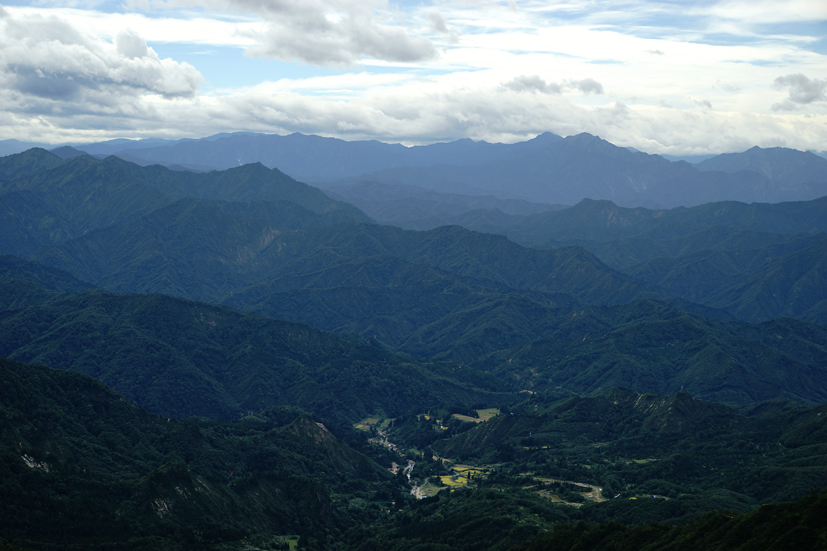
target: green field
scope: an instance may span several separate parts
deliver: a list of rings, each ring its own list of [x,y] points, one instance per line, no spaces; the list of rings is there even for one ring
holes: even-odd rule
[[[375,417],[368,417],[358,422],[353,425],[355,429],[369,432],[374,427],[379,430],[383,430],[387,428],[391,423],[392,419],[383,418]]]
[[[459,414],[453,414],[452,417],[464,421],[478,423],[484,422],[499,414],[500,410],[496,408],[490,408],[486,409],[480,409],[476,410],[479,417],[476,418],[465,415]]]

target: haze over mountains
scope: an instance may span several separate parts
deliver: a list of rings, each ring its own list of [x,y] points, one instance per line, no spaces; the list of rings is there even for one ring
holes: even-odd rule
[[[585,133],[564,138],[546,132],[529,141],[512,144],[494,144],[467,140],[412,147],[371,141],[354,142],[296,134],[287,136],[240,133],[160,145],[120,142],[87,145],[78,148],[91,154],[118,154],[137,162],[219,169],[225,169],[253,162],[280,169],[298,180],[321,185],[372,182],[410,185],[446,192],[520,199],[538,203],[573,205],[584,198],[609,199],[620,205],[665,208],[725,200],[772,202],[812,199],[827,194],[827,160],[811,153],[782,148],[754,148],[744,153],[720,155],[694,166],[684,162],[671,162],[659,156],[630,151]]]
[[[78,480],[100,475],[100,505],[77,517],[79,527],[114,521],[125,536],[109,531],[106,538],[141,549],[166,536],[174,549],[241,541],[247,533],[268,549],[298,531],[306,548],[356,550],[390,539],[401,549],[416,542],[473,549],[524,542],[561,520],[686,521],[717,507],[747,512],[761,502],[798,497],[823,485],[824,406],[827,387],[827,161],[810,154],[776,148],[716,157],[696,166],[630,151],[586,134],[563,139],[550,134],[509,146],[466,141],[415,148],[302,136],[231,135],[140,148],[122,141],[90,147],[90,151],[128,152],[99,158],[71,148],[31,151],[0,158],[0,357],[0,376],[17,390],[0,403],[3,481],[40,488],[43,510],[70,516],[66,499],[92,499]],[[408,478],[389,475],[361,452],[381,462],[403,458],[374,448],[347,427],[367,419],[380,419],[425,476],[440,477],[443,464],[433,454],[500,465],[472,491],[405,509]],[[614,487],[622,498],[584,511],[552,504],[523,472]],[[38,535],[39,509],[18,500],[6,511],[29,527],[0,533],[34,549],[66,540],[87,546],[86,536],[61,527]],[[625,500],[641,493],[675,493],[674,501],[657,510]],[[485,407],[504,413],[472,429],[466,417]],[[275,160],[324,180],[325,191],[302,182]],[[485,542],[456,533],[477,524],[493,527]],[[165,428],[158,419],[126,406],[126,400],[154,414],[190,421]],[[217,533],[206,529],[201,516],[232,519]],[[132,429],[94,421],[108,410]],[[427,517],[438,512],[450,519],[434,529]],[[131,511],[132,523],[112,519],[111,511]],[[340,441],[313,419],[323,419],[348,442]],[[256,447],[261,444],[282,463],[267,460]],[[205,163],[230,163],[231,168],[210,171]],[[85,378],[91,376],[119,392],[121,397]],[[185,435],[190,451],[170,442]],[[46,432],[48,418],[67,419]],[[337,468],[352,473],[352,481],[336,477]],[[52,488],[77,475],[63,493]]]
[[[526,350],[555,346],[564,351],[573,336],[621,330],[656,319],[687,343],[708,341],[718,329],[699,319],[688,332],[682,318],[669,309],[644,307],[638,301],[655,300],[710,319],[761,322],[785,315],[816,323],[827,322],[827,290],[823,266],[827,215],[823,200],[773,204],[718,203],[668,210],[619,207],[608,201],[583,200],[574,207],[525,215],[464,216],[466,227],[504,234],[533,248],[518,245],[505,237],[451,226],[418,232],[374,224],[363,212],[258,163],[208,174],[171,170],[158,166],[141,167],[114,157],[73,156],[61,161],[43,150],[5,158],[0,167],[18,179],[2,184],[4,250],[118,293],[163,293],[201,301],[220,302],[276,318],[300,322],[344,335],[357,335],[394,350],[424,358],[439,357],[496,373],[506,382],[511,375],[497,367],[504,357],[518,360],[511,372],[541,362],[543,372],[552,365]],[[817,376],[806,375],[798,387],[773,383],[768,393],[754,389],[726,391],[715,385],[688,385],[699,396],[738,402],[788,396],[817,404],[822,392]],[[679,376],[639,386],[639,378],[605,372],[598,360],[586,380],[564,384],[580,393],[615,384],[647,391],[670,392],[685,386]],[[725,339],[724,365],[751,365],[763,373],[767,368],[734,352],[741,346],[764,347],[765,337],[731,329]],[[777,361],[799,366],[806,372],[822,365],[794,357],[802,348],[787,348]],[[662,365],[665,360],[617,353],[632,364]],[[798,325],[805,341],[820,349],[823,337]],[[704,352],[685,365],[691,371],[709,365]],[[591,312],[571,327],[566,319]],[[522,375],[522,383],[534,389],[533,377]],[[622,314],[593,309],[620,306]]]

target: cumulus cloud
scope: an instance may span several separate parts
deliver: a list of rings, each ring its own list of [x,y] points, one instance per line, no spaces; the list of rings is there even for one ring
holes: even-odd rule
[[[427,37],[412,35],[406,27],[397,20],[396,13],[388,9],[387,0],[125,0],[126,9],[142,10],[153,9],[198,8],[221,12],[238,12],[256,15],[263,20],[263,30],[239,30],[237,34],[255,43],[245,51],[250,56],[295,61],[322,66],[346,67],[356,65],[365,58],[396,62],[418,62],[438,57],[437,50]]]
[[[568,86],[580,90],[584,94],[604,94],[603,85],[591,78],[589,78],[578,81],[568,81]]]
[[[559,84],[553,83],[548,83],[543,79],[536,75],[521,75],[503,84],[503,87],[518,92],[532,92],[546,94],[561,94],[563,90]]]
[[[818,101],[823,101],[827,100],[827,80],[810,79],[804,74],[792,74],[776,78],[772,86],[774,90],[784,90],[789,89],[789,94],[787,99],[783,102],[774,104],[771,108],[775,111],[784,110],[794,110],[799,105],[809,104]]]
[[[449,43],[455,44],[459,42],[460,32],[453,28],[449,28],[445,19],[439,12],[434,11],[426,12],[426,17],[432,30],[444,36]]]
[[[545,94],[561,94],[565,90],[577,89],[584,94],[603,94],[604,90],[602,84],[593,79],[589,78],[581,80],[567,80],[560,84],[552,82],[548,82],[536,75],[522,75],[502,84],[504,88],[518,92],[531,92]]]
[[[192,66],[167,59],[161,60],[135,32],[127,31],[118,35],[114,44],[81,32],[68,23],[58,18],[37,16],[14,18],[7,16],[0,19],[0,86],[10,95],[4,109],[14,109],[14,105],[31,109],[51,103],[48,109],[65,110],[79,109],[85,111],[97,105],[116,109],[120,102],[126,103],[131,96],[154,95],[167,99],[194,97],[202,80],[201,75]]]
[[[119,33],[116,37],[115,42],[117,52],[122,55],[131,59],[142,58],[148,55],[148,48],[145,40],[138,35],[133,31],[128,29]]]

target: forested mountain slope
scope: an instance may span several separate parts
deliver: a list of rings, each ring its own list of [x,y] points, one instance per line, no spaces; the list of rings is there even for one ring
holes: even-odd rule
[[[0,359],[0,472],[0,486],[4,498],[0,502],[0,538],[31,549],[186,549],[239,541],[250,537],[263,544],[283,534],[301,534],[322,540],[372,517],[334,502],[329,488],[340,483],[343,475],[366,486],[393,487],[388,471],[338,440],[330,431],[299,410],[284,408],[261,413],[251,420],[228,424],[178,421],[140,411],[101,383],[83,375]]]
[[[74,157],[63,161],[48,152],[28,152],[5,158],[5,165],[22,164],[31,168],[13,181],[0,183],[0,228],[2,252],[24,257],[43,245],[62,242],[94,230],[108,227],[133,220],[172,203],[178,198],[187,197],[255,203],[242,208],[253,211],[268,210],[265,201],[277,201],[275,208],[288,209],[285,200],[295,210],[303,211],[301,227],[305,225],[321,225],[345,221],[369,221],[368,217],[351,205],[332,200],[319,190],[295,181],[278,171],[267,169],[261,165],[249,165],[228,171],[202,174],[170,170],[159,166],[141,167],[114,157],[99,160],[89,156]],[[277,227],[291,227],[289,218],[280,222]]]
[[[498,351],[471,363],[474,367],[519,381],[522,387],[544,392],[590,393],[614,386],[667,394],[683,389],[705,399],[733,403],[750,403],[781,397],[815,404],[827,402],[827,333],[824,326],[783,318],[755,325],[702,319],[658,303],[645,301],[611,308],[579,307],[556,312],[546,322],[547,331],[533,342]]]
[[[295,405],[334,420],[352,422],[374,413],[396,414],[415,406],[483,401],[505,386],[492,377],[447,363],[410,360],[365,344],[354,343],[304,325],[270,319],[228,308],[160,295],[116,295],[101,291],[89,291],[80,294],[61,296],[40,305],[0,312],[0,356],[90,375],[113,387],[142,408],[178,418],[198,416],[214,419],[234,419],[244,413],[281,405]]]

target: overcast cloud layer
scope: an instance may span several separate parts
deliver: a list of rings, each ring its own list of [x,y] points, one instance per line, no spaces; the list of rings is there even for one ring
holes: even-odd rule
[[[293,132],[414,144],[468,138],[508,142],[527,139],[547,130],[564,136],[588,131],[615,143],[654,153],[701,154],[743,150],[753,145],[827,150],[827,4],[823,0],[686,2],[433,0],[392,3],[381,0],[128,0],[123,4],[102,0],[37,0],[0,6],[0,139],[55,143],[95,141],[119,137],[199,137],[226,131]]]

